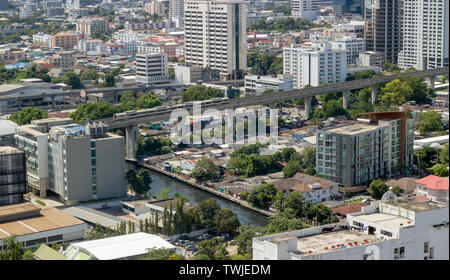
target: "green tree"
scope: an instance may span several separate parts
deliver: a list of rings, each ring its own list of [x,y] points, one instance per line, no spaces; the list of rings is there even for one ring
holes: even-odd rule
[[[432,170],[434,175],[441,177],[447,177],[449,176],[449,172],[448,165],[447,166],[443,164],[436,164],[430,169]]]
[[[191,174],[192,177],[198,179],[196,180],[205,179],[210,179],[217,178],[219,175],[219,170],[217,166],[208,158],[203,158],[197,162]]]
[[[370,88],[365,88],[360,90],[359,90],[357,94],[358,101],[360,101],[362,103],[368,103],[371,98],[371,94],[372,92]]]
[[[72,89],[78,89],[83,88],[83,84],[82,86],[79,76],[78,78],[78,75],[71,71],[67,71],[69,72],[65,72],[62,77],[62,82],[72,87]]]
[[[126,179],[131,188],[135,193],[140,195],[148,193],[148,192],[151,188],[150,187],[151,182],[152,184],[152,180],[149,175],[148,171],[141,172],[140,174],[136,173],[134,170],[130,169],[126,172]]]
[[[212,88],[210,87],[206,87],[202,85],[197,85],[189,87],[185,92],[182,93],[182,101],[183,103],[193,101],[199,101],[211,99],[213,98],[224,97],[224,93],[219,89]]]
[[[137,109],[148,109],[163,105],[161,99],[155,96],[153,92],[149,92],[144,95],[140,96],[136,101],[136,105]]]
[[[440,157],[441,161],[446,164],[449,164],[449,144],[447,144],[449,143],[445,144],[443,149],[441,150]]]
[[[118,112],[118,108],[109,103],[105,101],[103,102],[84,104],[78,107],[74,112],[70,113],[68,117],[73,119],[75,123],[76,122],[81,122],[94,120],[113,117],[112,116]]]
[[[239,227],[238,231],[239,233],[235,238],[233,242],[238,246],[238,253],[242,255],[252,255],[252,246],[253,238],[256,237],[261,236],[264,231],[264,229],[262,228],[258,228],[252,225],[243,225]]]
[[[213,229],[215,228],[215,221],[214,219],[217,213],[221,210],[220,207],[214,198],[209,198],[211,199],[204,200],[198,205],[199,213],[199,219],[201,223],[206,227],[204,228]]]
[[[156,197],[157,200],[164,200],[169,198],[169,196],[171,189],[170,187],[164,187],[166,188],[162,188]]]
[[[385,192],[386,192],[390,189],[389,188],[381,179],[376,179],[372,181],[368,190],[371,196],[375,199],[381,199],[381,198]]]
[[[404,193],[403,189],[402,189],[398,186],[393,186],[391,189],[391,190],[396,196],[400,196]]]
[[[206,240],[202,241],[198,243],[198,254],[201,255],[205,255],[211,260],[224,260],[228,259],[228,252],[226,249],[226,244],[222,239],[218,238],[212,238],[214,239]]]
[[[409,96],[413,95],[414,91],[408,83],[403,82],[399,79],[396,79],[388,83],[383,87],[381,89],[381,95],[382,93],[381,99],[384,104],[389,106],[390,105],[400,105],[404,102],[406,101],[406,97]]]
[[[268,209],[269,207],[272,203],[276,195],[277,191],[274,185],[272,184],[261,184],[254,189],[250,192],[248,197],[248,201],[251,205],[265,209]]]
[[[85,69],[81,74],[80,79],[84,81],[88,81],[97,80],[98,78],[98,74],[95,70],[91,69]]]
[[[114,74],[112,73],[110,73],[105,76],[105,86],[108,87],[114,87],[116,82],[115,79]]]
[[[214,217],[214,221],[215,231],[219,233],[227,233],[231,234],[236,231],[236,230],[240,225],[239,219],[235,213],[229,209],[220,209],[222,210],[218,211]]]
[[[304,147],[302,151],[302,156],[304,160],[304,166],[309,167],[307,166],[312,166],[314,167],[316,163],[316,148],[314,147]]]
[[[443,130],[443,124],[441,114],[437,112],[433,111],[425,111],[427,112],[419,113],[417,121],[418,125],[417,129],[421,135],[425,135],[432,132]]]
[[[15,236],[9,236],[3,240],[3,243],[5,247],[3,250],[0,250],[0,260],[20,260],[24,259],[28,260],[30,256],[30,254],[29,250],[24,250],[22,242],[18,242]]]
[[[173,249],[163,248],[159,248],[153,247],[155,248],[147,249],[147,255],[138,259],[142,260],[168,260],[175,252],[175,250]]]
[[[36,108],[30,107],[26,107],[28,108],[24,108],[21,112],[13,114],[9,117],[9,119],[19,125],[21,125],[30,124],[32,120],[37,120],[41,119],[46,118],[48,117],[48,113],[42,110]]]
[[[290,147],[286,147],[288,148],[283,148],[280,155],[281,156],[281,160],[285,162],[289,162],[293,157],[297,155],[297,153],[295,149]]]
[[[289,193],[283,201],[282,207],[283,211],[282,212],[287,209],[291,209],[293,214],[297,217],[302,217],[306,215],[306,213],[304,213],[304,207],[305,203],[303,195],[299,192],[298,191],[294,191],[290,193]]]
[[[294,175],[302,170],[302,168],[299,163],[300,162],[292,160],[288,162],[288,163],[282,170],[285,177],[285,178],[289,178],[294,176]]]
[[[288,212],[281,212],[269,218],[269,223],[265,228],[265,234],[272,234],[289,231],[302,229],[307,227],[307,225],[303,223],[300,219],[295,217],[295,216]]]

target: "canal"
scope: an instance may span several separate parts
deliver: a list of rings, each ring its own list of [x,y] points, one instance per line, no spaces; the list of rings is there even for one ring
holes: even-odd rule
[[[202,201],[214,197],[222,209],[229,209],[236,213],[242,225],[243,224],[249,224],[264,227],[268,222],[268,217],[232,202],[207,192],[201,190],[169,177],[151,170],[147,170],[149,173],[153,181],[150,186],[151,188],[150,192],[152,196],[157,195],[162,188],[170,187],[170,196],[177,192],[188,197],[191,202],[198,204]],[[126,169],[138,169],[142,168],[130,163],[126,163]]]

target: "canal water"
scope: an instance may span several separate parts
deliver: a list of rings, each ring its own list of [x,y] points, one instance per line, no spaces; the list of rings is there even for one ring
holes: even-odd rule
[[[179,181],[172,178],[156,172],[152,170],[147,170],[149,173],[153,181],[150,186],[151,188],[150,192],[152,196],[157,195],[162,188],[170,187],[170,196],[177,192],[188,197],[191,202],[198,204],[202,201],[214,197],[222,209],[228,208],[237,214],[238,218],[243,225],[249,224],[264,227],[268,222],[268,217],[227,200],[196,188]],[[139,169],[142,168],[131,163],[126,163],[126,169]]]

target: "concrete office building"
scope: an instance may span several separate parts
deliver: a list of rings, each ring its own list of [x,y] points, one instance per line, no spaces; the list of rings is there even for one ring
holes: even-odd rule
[[[109,133],[106,124],[88,124],[84,126],[72,123],[72,119],[50,118],[46,119],[33,121],[31,125],[17,127],[15,136],[16,144],[19,148],[25,151],[27,171],[27,184],[34,193],[38,193],[45,198],[47,191],[57,194],[63,202],[83,201],[126,196],[126,189],[124,159],[124,137]]]
[[[434,202],[420,202],[404,199],[378,201],[369,206],[363,206],[360,213],[347,214],[346,221],[342,223],[309,228],[300,230],[253,238],[253,260],[449,260],[449,210],[448,205]]]
[[[307,19],[311,21],[315,20],[320,14],[320,6],[330,6],[333,4],[333,0],[292,0],[292,16],[295,18],[302,18]]]
[[[55,242],[59,243],[66,242],[84,240],[87,224],[80,220],[71,216],[56,208],[44,207],[29,203],[22,203],[12,205],[0,206],[0,251],[4,245],[4,239],[10,236],[15,236],[17,241],[22,243],[25,248],[32,248],[40,244],[50,244]]]
[[[347,55],[345,50],[333,50],[330,43],[314,43],[309,47],[291,47],[283,48],[284,74],[289,74],[293,75],[294,81],[294,88],[301,88],[307,85],[315,86],[319,86],[324,83],[340,83],[345,81],[346,77],[346,67]]]
[[[445,67],[449,65],[449,2],[445,0],[403,0],[404,7],[403,18],[403,38],[402,47],[398,59],[398,64],[400,68],[405,69],[412,67],[418,70],[424,70]]]
[[[0,146],[0,205],[5,205],[23,202],[23,194],[25,194],[27,190],[26,185],[26,179],[25,156],[24,152],[16,148],[8,146]]]
[[[52,43],[51,47],[54,48],[58,47],[66,50],[70,50],[74,48],[78,43],[78,35],[77,35],[73,33],[57,33],[59,34],[52,35],[51,42]]]
[[[79,32],[83,33],[89,36],[90,36],[97,30],[101,30],[107,32],[108,30],[108,21],[100,18],[91,17],[93,18],[82,18],[77,20],[76,27],[76,31]]]
[[[360,53],[357,59],[356,60],[356,64],[360,66],[365,66],[370,67],[368,66],[382,67],[385,61],[385,57],[384,53],[379,52],[367,51],[363,53]]]
[[[289,91],[293,90],[293,76],[289,74],[284,75],[271,75],[267,76],[253,75],[249,75],[245,76],[245,93],[260,95],[265,91],[271,89],[276,92],[283,91]]]
[[[358,119],[358,123],[352,124],[346,124],[325,129],[319,129],[317,133],[316,156],[316,167],[317,173],[334,182],[348,186],[368,183],[375,178],[397,174],[403,164],[407,167],[413,164],[413,137],[414,121],[406,118],[406,112],[381,112],[379,113],[368,113],[368,119]]]
[[[366,0],[364,12],[366,49],[368,51],[382,52],[385,56],[385,60],[395,64],[397,64],[398,54],[401,44],[401,35],[400,0]]]
[[[204,0],[198,1],[190,0],[185,2],[185,63],[220,71],[222,80],[237,79],[242,79],[246,70],[246,56],[247,52],[246,27],[246,3],[234,0],[220,0],[216,1],[208,0]]]
[[[0,10],[5,11],[3,10],[8,10],[9,6],[9,0],[0,0]]]
[[[356,64],[356,60],[360,53],[364,53],[365,51],[365,40],[361,38],[346,36],[343,37],[332,41],[331,40],[332,49],[339,50],[344,50],[348,53],[346,53],[347,61],[347,65],[349,65]]]
[[[148,84],[161,83],[165,83],[169,82],[167,62],[167,54],[163,53],[137,53],[136,56],[136,82],[141,83]]]

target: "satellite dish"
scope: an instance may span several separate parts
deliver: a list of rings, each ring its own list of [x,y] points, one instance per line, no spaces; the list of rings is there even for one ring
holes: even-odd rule
[[[389,201],[396,200],[397,198],[397,197],[393,192],[389,191],[388,191],[384,193],[381,199],[383,201]]]

